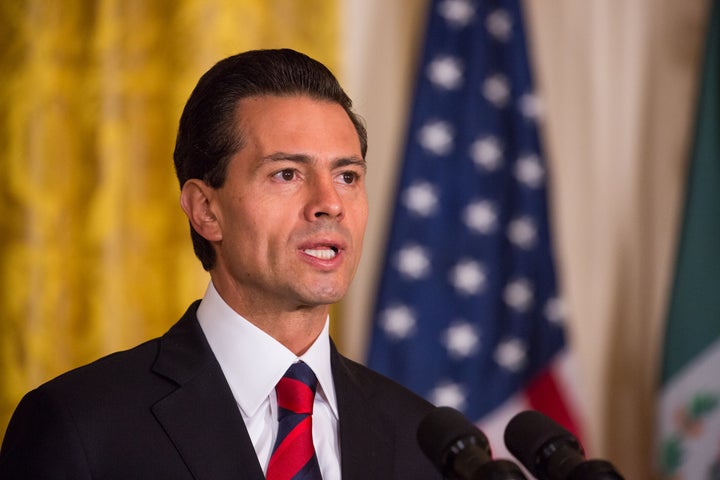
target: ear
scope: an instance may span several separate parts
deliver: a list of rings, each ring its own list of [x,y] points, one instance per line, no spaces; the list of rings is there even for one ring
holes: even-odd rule
[[[181,190],[180,201],[181,207],[188,218],[194,230],[205,239],[209,241],[218,241],[222,240],[222,231],[216,215],[212,208],[215,190],[200,179],[189,179],[184,184]]]

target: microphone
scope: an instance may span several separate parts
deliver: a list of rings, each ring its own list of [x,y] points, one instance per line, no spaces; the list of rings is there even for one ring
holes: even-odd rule
[[[453,480],[526,480],[525,476],[517,465],[508,460],[493,460],[489,443],[487,437],[458,411],[449,407],[438,407],[425,416],[419,425],[417,432],[417,439],[421,449],[445,478]]]
[[[611,463],[604,460],[586,460],[584,451],[579,441],[567,430],[540,412],[529,410],[518,414],[508,423],[504,435],[505,446],[520,462],[531,473],[539,480],[624,480]]]

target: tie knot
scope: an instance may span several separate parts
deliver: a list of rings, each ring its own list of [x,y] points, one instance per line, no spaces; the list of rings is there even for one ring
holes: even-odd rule
[[[314,397],[317,385],[317,379],[311,368],[301,361],[290,366],[276,386],[276,390],[279,407],[294,413],[312,414],[313,408]]]

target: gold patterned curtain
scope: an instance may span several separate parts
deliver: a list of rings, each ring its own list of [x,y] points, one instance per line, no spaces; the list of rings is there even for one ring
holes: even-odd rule
[[[337,70],[338,12],[334,0],[72,0],[57,2],[38,0],[11,0],[0,4],[0,268],[0,436],[21,394],[63,371],[164,332],[203,291],[208,278],[193,255],[186,221],[178,205],[179,188],[173,175],[172,156],[176,126],[183,105],[199,76],[219,58],[250,48],[291,47],[305,52]]]

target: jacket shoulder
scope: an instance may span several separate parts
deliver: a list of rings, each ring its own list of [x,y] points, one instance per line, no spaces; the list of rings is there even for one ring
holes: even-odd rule
[[[425,414],[435,408],[430,402],[411,390],[391,379],[353,360],[341,356],[339,361],[348,374],[354,381],[358,385],[363,389],[368,398],[372,398],[374,405],[376,402],[379,407],[385,407],[390,408],[396,404],[400,404],[405,412],[408,408],[412,411],[416,411],[420,414]]]
[[[333,356],[333,366],[340,418],[341,448],[343,455],[343,477],[352,480],[371,477],[393,479],[439,480],[441,476],[420,449],[416,438],[418,427],[423,418],[435,408],[430,402],[389,378],[359,363],[343,357],[335,352]]]

